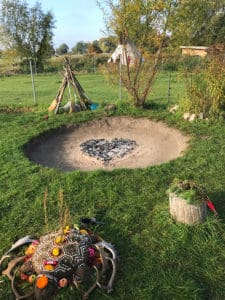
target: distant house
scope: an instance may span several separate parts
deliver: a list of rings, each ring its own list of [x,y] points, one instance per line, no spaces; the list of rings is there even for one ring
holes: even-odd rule
[[[201,46],[180,46],[182,55],[197,56],[199,56],[203,58],[207,56],[208,50],[209,47]]]

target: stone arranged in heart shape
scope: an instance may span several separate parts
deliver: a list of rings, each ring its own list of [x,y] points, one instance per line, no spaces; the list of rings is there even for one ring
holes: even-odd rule
[[[88,140],[80,145],[81,151],[90,156],[102,161],[104,163],[102,164],[107,164],[112,160],[115,158],[121,158],[125,156],[127,154],[134,150],[137,145],[135,141],[127,139],[121,138],[115,138],[110,141],[108,141],[105,139],[92,139]]]

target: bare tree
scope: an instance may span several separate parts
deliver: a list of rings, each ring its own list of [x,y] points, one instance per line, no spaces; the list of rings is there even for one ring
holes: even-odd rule
[[[0,10],[0,33],[1,41],[7,49],[13,49],[17,51],[18,55],[22,58],[28,58],[41,63],[43,59],[51,53],[52,49],[52,44],[54,21],[53,15],[50,12],[44,13],[41,8],[41,4],[37,2],[33,8],[29,8],[26,1],[16,0],[2,0]]]
[[[121,69],[121,81],[129,93],[132,97],[133,101],[136,106],[143,107],[147,97],[152,87],[158,69],[158,65],[161,57],[163,48],[168,38],[168,33],[167,31],[170,17],[176,3],[176,0],[147,0],[120,0],[116,3],[112,0],[106,0],[103,5],[98,2],[98,5],[104,10],[104,14],[107,15],[106,25],[118,38],[119,43],[123,45],[124,49],[125,62],[122,66],[118,64]],[[126,46],[129,41],[133,42],[139,50],[139,54],[132,63]]]

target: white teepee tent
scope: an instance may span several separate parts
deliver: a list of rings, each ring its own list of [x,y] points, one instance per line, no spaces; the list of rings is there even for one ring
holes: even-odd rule
[[[132,42],[129,41],[125,44],[119,44],[115,50],[112,54],[108,61],[108,63],[115,63],[120,61],[121,59],[121,64],[124,65],[130,64],[132,65],[139,56],[140,58],[140,53],[137,48]]]

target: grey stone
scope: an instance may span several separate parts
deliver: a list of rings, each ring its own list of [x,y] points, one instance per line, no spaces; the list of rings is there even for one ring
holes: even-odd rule
[[[199,119],[202,120],[204,119],[204,115],[203,112],[200,112],[198,116]]]
[[[190,118],[190,114],[191,113],[187,112],[183,114],[183,118],[184,120],[188,120]]]
[[[107,111],[115,111],[117,108],[118,107],[114,104],[109,104],[105,106],[104,110]]]
[[[175,105],[169,109],[169,112],[173,113],[177,112],[178,108],[179,108],[177,104]]]
[[[190,119],[189,117],[189,122],[191,122],[195,120],[196,118],[196,114],[191,114]]]

